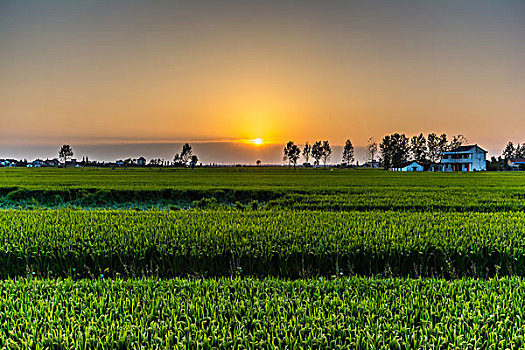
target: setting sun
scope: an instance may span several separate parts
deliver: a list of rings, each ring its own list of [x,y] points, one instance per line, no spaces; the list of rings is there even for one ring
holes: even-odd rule
[[[249,140],[249,142],[254,144],[257,145],[261,145],[263,142],[264,141],[260,138],[256,138],[256,139]]]

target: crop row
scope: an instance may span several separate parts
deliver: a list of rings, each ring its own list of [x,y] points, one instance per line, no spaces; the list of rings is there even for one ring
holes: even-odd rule
[[[53,280],[21,279],[0,281],[0,346],[10,348],[91,348],[217,348],[240,349],[281,348],[432,349],[500,349],[523,348],[525,344],[525,282],[520,278],[484,280],[423,280],[347,278],[328,280],[306,280],[288,281],[269,279],[234,278],[197,280],[185,279],[159,280]]]
[[[484,189],[470,190],[451,188],[437,189],[400,187],[383,189],[373,188],[361,188],[353,190],[339,191],[328,193],[288,193],[268,201],[267,208],[278,209],[304,210],[347,211],[391,210],[402,211],[437,211],[460,212],[492,212],[525,211],[525,191],[521,190]]]
[[[288,209],[299,210],[352,211],[383,210],[420,211],[487,212],[525,211],[525,190],[521,189],[484,188],[475,190],[450,187],[446,188],[377,188],[359,187],[334,190],[302,191],[298,192],[279,189],[258,190],[254,189],[223,189],[219,188],[203,190],[193,189],[135,190],[94,189],[31,190],[15,188],[0,189],[0,208],[59,208],[63,207],[131,209],[163,209],[214,208],[223,207],[243,209],[252,207],[252,203],[256,203],[256,208]]]
[[[19,187],[29,189],[48,190],[70,188],[84,188],[134,190],[160,190],[168,188],[189,189],[208,189],[221,188],[240,189],[244,188],[265,189],[279,188],[307,190],[344,188],[360,186],[371,187],[429,187],[433,188],[452,187],[468,188],[501,187],[525,187],[523,172],[444,173],[404,173],[375,170],[313,169],[292,171],[279,167],[265,168],[219,168],[185,169],[118,169],[86,168],[52,169],[48,168],[36,169],[22,169],[0,168],[0,188]]]
[[[525,213],[517,213],[369,212],[332,212],[267,210],[251,211],[220,210],[168,211],[137,211],[28,210],[2,210],[0,214],[0,277],[26,276],[115,277],[159,276],[166,277],[194,275],[201,276],[246,275],[297,277],[341,275],[434,276],[453,278],[464,276],[525,275]]]

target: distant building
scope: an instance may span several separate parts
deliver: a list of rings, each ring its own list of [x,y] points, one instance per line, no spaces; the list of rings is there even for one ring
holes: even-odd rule
[[[370,162],[366,162],[363,166],[363,167],[374,168],[379,168],[380,166],[380,162],[378,161],[368,161]]]
[[[525,170],[525,158],[510,158],[507,160],[507,164],[510,169],[515,170]]]
[[[453,150],[441,153],[442,158],[440,163],[443,171],[464,171],[468,172],[477,171],[486,171],[486,157],[487,151],[486,151],[477,145],[469,145],[467,146],[461,146]]]
[[[45,166],[45,162],[41,159],[37,159],[27,164],[27,167],[40,167]]]
[[[44,166],[50,167],[54,167],[58,166],[60,162],[59,161],[59,160],[55,158],[56,159],[48,159],[45,161],[45,165]]]
[[[404,163],[399,166],[400,167],[390,168],[390,171],[413,172],[414,171],[420,172],[425,170],[424,169],[423,165],[420,164],[414,161],[412,162]]]
[[[5,167],[15,167],[17,165],[18,161],[14,159],[0,159],[0,166]]]

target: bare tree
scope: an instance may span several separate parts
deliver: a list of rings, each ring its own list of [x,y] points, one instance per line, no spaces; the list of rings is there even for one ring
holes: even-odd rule
[[[376,153],[377,155],[378,149],[378,143],[373,139],[375,138],[371,137],[368,140],[367,149],[371,159],[372,165],[373,167],[374,161],[374,157]]]
[[[73,155],[73,151],[70,145],[63,145],[59,151],[59,159],[63,160],[64,164],[64,168],[68,167],[67,166],[67,162],[71,159]]]
[[[354,148],[349,138],[346,141],[343,149],[342,160],[343,165],[345,165],[350,166],[351,164],[354,160]]]

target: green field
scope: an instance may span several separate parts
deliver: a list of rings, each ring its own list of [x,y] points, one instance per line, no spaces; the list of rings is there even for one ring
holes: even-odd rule
[[[0,294],[0,346],[18,348],[96,348],[110,345],[117,348],[161,347],[206,348],[300,348],[521,348],[525,346],[522,319],[525,266],[525,173],[396,173],[377,170],[254,168],[206,169],[0,169]]]
[[[247,278],[243,279],[169,280],[42,280],[20,279],[0,282],[1,303],[0,322],[0,346],[8,348],[65,348],[70,349],[91,348],[189,348],[259,349],[263,348],[404,349],[516,349],[525,347],[525,303],[523,298],[525,283],[521,278],[500,279],[487,281],[475,280],[444,281],[431,279],[425,280],[345,278],[330,280],[306,280],[290,281]]]
[[[367,212],[342,212],[263,210],[237,210],[233,209],[173,211],[128,211],[102,210],[88,211],[64,209],[60,210],[0,210],[0,277],[35,275],[39,276],[86,277],[103,275],[113,277],[147,277],[255,275],[292,278],[340,275],[434,277],[456,278],[461,276],[490,277],[497,275],[525,275],[525,213],[476,213],[371,211]]]
[[[297,190],[311,192],[326,190],[338,190],[342,188],[368,188],[380,186],[386,188],[425,188],[440,189],[444,188],[466,190],[477,188],[486,189],[492,188],[525,190],[524,175],[520,172],[445,173],[404,173],[365,169],[353,170],[341,169],[300,169],[253,167],[243,167],[239,168],[202,168],[194,169],[166,168],[162,169],[154,168],[119,168],[115,169],[103,168],[36,168],[32,169],[20,168],[0,168],[0,188],[14,187],[37,190],[59,190],[81,188],[90,189],[152,190],[175,189],[244,189]]]
[[[77,169],[0,169],[0,208],[55,208],[71,206],[82,208],[151,209],[187,208],[193,205],[199,207],[208,205],[197,201],[213,198],[217,203],[232,207],[236,204],[248,205],[255,200],[259,205],[277,209],[347,211],[373,210],[458,211],[525,211],[525,175],[519,172],[491,173],[418,173],[406,174],[378,170],[308,169],[289,170],[285,168],[253,168],[194,169],[114,169],[83,168]]]

